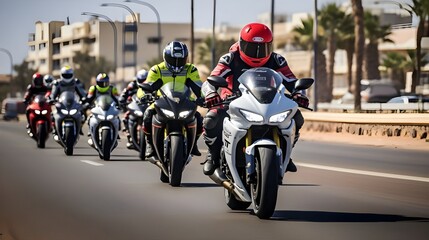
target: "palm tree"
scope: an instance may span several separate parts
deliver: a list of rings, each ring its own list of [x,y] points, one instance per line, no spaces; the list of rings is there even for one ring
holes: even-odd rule
[[[197,61],[195,62],[205,65],[210,70],[212,65],[211,60],[212,62],[211,53],[211,45],[212,39],[211,37],[207,37],[202,44],[199,44],[197,48]],[[228,52],[231,45],[236,42],[234,39],[226,40],[221,40],[217,39],[216,41],[215,52],[215,59],[217,60],[223,55]]]
[[[330,89],[328,97],[331,101],[332,97],[333,82],[334,76],[335,54],[337,49],[337,43],[339,36],[339,30],[343,24],[342,21],[345,17],[345,12],[340,9],[335,3],[331,3],[322,7],[320,15],[320,24],[324,29],[326,36],[327,40],[328,60],[327,66],[328,70],[327,83],[328,89]]]
[[[364,29],[364,16],[362,2],[361,0],[351,0],[353,12],[355,27],[355,44],[356,66],[356,71],[355,75],[354,84],[352,88],[354,97],[354,108],[356,112],[361,112],[361,99],[360,90],[361,86],[360,82],[362,78],[362,67],[358,67],[363,65],[363,56],[365,40]]]
[[[394,42],[387,37],[391,34],[390,26],[380,26],[380,22],[379,17],[367,11],[364,15],[365,36],[368,41],[365,47],[365,51],[364,58],[366,78],[369,79],[380,79],[379,62],[379,53],[378,46],[379,42]]]
[[[323,52],[326,48],[326,38],[325,38],[319,34],[318,39],[317,64],[316,68],[318,79],[316,79],[318,86],[317,90],[318,102],[328,102],[332,99],[329,98],[328,91],[327,81],[326,60],[325,56]],[[301,19],[302,26],[298,26],[293,29],[293,31],[295,34],[293,40],[294,45],[298,46],[304,50],[311,50],[313,47],[313,29],[314,19],[310,16],[306,19]],[[319,28],[318,33],[322,30]]]
[[[416,66],[413,72],[415,73],[413,77],[413,83],[412,81],[411,91],[415,93],[416,85],[418,85],[420,80],[420,75],[422,62],[421,61],[422,57],[421,50],[421,41],[423,37],[425,24],[429,15],[429,0],[412,0],[412,4],[405,4],[419,19],[419,23],[417,28],[416,45],[416,56],[415,58]],[[404,8],[402,4],[400,4],[400,8]]]
[[[351,92],[352,80],[353,79],[352,74],[353,59],[354,53],[354,44],[355,40],[354,31],[354,26],[353,17],[351,14],[347,14],[343,20],[343,24],[341,26],[339,33],[338,47],[345,50],[346,51],[347,59],[347,80],[348,92]]]
[[[403,55],[399,53],[395,52],[390,52],[386,54],[387,55],[383,58],[382,65],[383,66],[384,66],[388,69],[390,69],[390,77],[394,83],[395,87],[398,89],[404,89],[405,87],[405,82],[404,69],[408,63],[406,57]]]

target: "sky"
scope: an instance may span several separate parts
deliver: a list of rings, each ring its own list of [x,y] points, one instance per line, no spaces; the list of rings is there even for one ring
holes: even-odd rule
[[[133,3],[126,3],[122,0],[5,0],[0,0],[0,48],[6,49],[13,55],[13,64],[21,64],[28,52],[27,42],[29,34],[35,31],[35,22],[64,21],[69,17],[70,23],[87,21],[90,17],[81,15],[82,12],[92,12],[105,15],[115,21],[123,21],[128,13],[125,9],[117,7],[101,7],[101,3],[114,3],[125,4],[135,12],[140,13],[142,22],[156,22],[156,17],[153,11],[145,6]],[[271,6],[271,0],[216,0],[216,24],[227,23],[234,26],[241,26],[247,23],[256,21],[259,14],[270,12]],[[191,22],[191,0],[143,0],[155,7],[158,11],[162,22]],[[213,15],[213,0],[194,0],[194,16],[195,28],[211,28]],[[275,0],[275,14],[288,14],[300,12],[314,12],[314,0]],[[10,74],[10,59],[5,53],[0,51],[0,74]],[[351,0],[318,0],[318,8],[329,2],[340,4]]]

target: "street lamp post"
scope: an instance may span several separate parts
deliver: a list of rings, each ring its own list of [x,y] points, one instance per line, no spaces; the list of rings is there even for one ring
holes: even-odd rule
[[[212,28],[212,42],[211,46],[212,56],[212,69],[216,68],[215,67],[216,62],[215,61],[215,30],[216,8],[216,0],[213,0],[213,11]]]
[[[8,56],[9,57],[11,66],[10,71],[10,78],[9,87],[9,91],[12,91],[12,87],[13,73],[13,58],[11,53],[7,49],[1,48],[0,47],[0,51],[6,53]]]
[[[158,37],[157,35],[158,41],[158,50],[159,58],[162,59],[161,50],[161,39],[162,41],[161,34],[161,22],[159,13],[156,8],[152,5],[146,2],[141,1],[137,0],[126,0],[123,2],[128,2],[140,4],[148,7],[154,12],[157,18],[157,31]]]
[[[117,77],[117,39],[117,29],[115,23],[108,17],[102,14],[87,12],[82,12],[81,15],[94,16],[92,17],[102,18],[108,21],[112,27],[113,28],[114,40],[114,61],[115,73],[115,77]]]
[[[122,4],[112,3],[104,3],[99,6],[104,7],[108,6],[115,7],[119,7],[124,9],[128,11],[131,15],[133,19],[134,26],[133,37],[133,41],[134,45],[133,48],[134,52],[133,56],[134,66],[134,74],[136,73],[137,55],[137,37],[138,27],[136,14],[127,6]],[[123,60],[123,67],[122,71],[124,71],[124,66],[125,62]],[[122,82],[123,80],[123,86],[125,86],[125,81],[123,78]]]
[[[317,79],[317,65],[318,37],[318,12],[317,14],[318,9],[317,4],[317,0],[314,0],[314,13],[313,34],[313,77],[315,81],[313,86],[314,90],[314,111],[317,111],[318,98],[317,89],[318,84]]]

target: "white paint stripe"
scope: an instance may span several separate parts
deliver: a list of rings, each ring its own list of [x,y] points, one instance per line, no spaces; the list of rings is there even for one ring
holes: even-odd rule
[[[351,169],[326,166],[313,164],[301,163],[295,163],[296,165],[304,167],[313,168],[332,171],[348,173],[364,175],[380,177],[399,179],[403,180],[407,180],[425,182],[429,182],[429,178],[412,176],[404,175],[392,174],[388,173],[384,173],[369,171]]]
[[[104,164],[99,163],[89,160],[81,160],[81,162],[96,166],[103,166]]]

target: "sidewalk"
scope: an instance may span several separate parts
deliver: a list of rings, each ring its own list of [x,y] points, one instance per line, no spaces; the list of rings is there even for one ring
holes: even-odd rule
[[[358,135],[347,133],[325,132],[309,131],[302,129],[301,133],[300,140],[307,141],[319,141],[351,144],[371,146],[403,149],[429,151],[429,141],[422,139],[417,139],[406,137],[398,137],[376,136]]]

